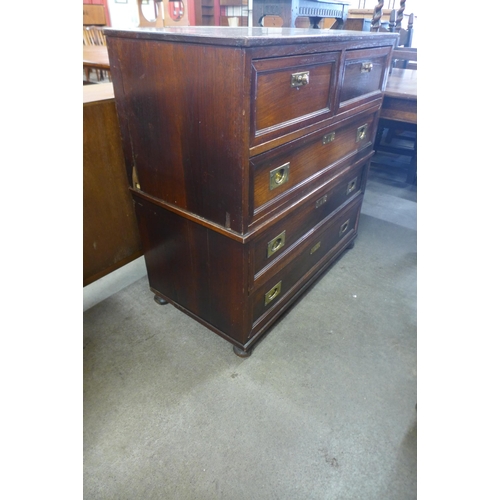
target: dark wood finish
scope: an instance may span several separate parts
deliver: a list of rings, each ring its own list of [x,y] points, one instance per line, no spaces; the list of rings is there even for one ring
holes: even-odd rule
[[[141,256],[142,250],[139,233],[127,181],[121,140],[113,92],[111,83],[84,87],[83,115],[83,285],[85,286]]]
[[[156,296],[171,303],[233,344],[237,355],[244,356],[289,306],[334,262],[356,237],[358,220],[390,58],[397,35],[290,29],[270,34],[265,28],[226,28],[207,30],[198,26],[180,30],[106,30],[127,170],[143,243],[151,290]],[[289,181],[271,189],[272,171],[284,164],[289,164]],[[288,242],[275,255],[267,256],[269,241],[285,230]],[[297,88],[291,87],[291,74],[309,71],[309,82]],[[362,62],[373,66],[367,79],[361,71]]]
[[[406,29],[402,28],[402,21],[404,17],[404,12],[406,4],[406,0],[400,0],[400,6],[398,10],[394,9],[389,11],[389,20],[388,24],[381,23],[381,19],[387,10],[383,10],[384,0],[379,0],[374,8],[370,31],[375,32],[385,32],[383,31],[396,32],[399,34],[398,46],[411,47],[413,35],[414,14],[413,13],[409,15],[408,24]]]
[[[350,18],[348,17],[345,22],[343,28],[344,30],[363,31],[370,31],[371,27],[371,22],[369,19],[361,18]]]
[[[384,0],[378,0],[378,1],[374,8],[373,13],[373,17],[371,23],[371,31],[374,32],[378,32],[380,28],[382,13],[384,2]]]

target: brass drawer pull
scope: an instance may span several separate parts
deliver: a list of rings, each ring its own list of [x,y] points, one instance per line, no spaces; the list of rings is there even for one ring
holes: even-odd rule
[[[320,241],[311,248],[310,253],[311,255],[319,249],[321,245],[321,241]]]
[[[366,138],[367,136],[368,128],[368,124],[364,124],[357,129],[356,142],[358,142]]]
[[[361,71],[362,73],[371,72],[373,68],[373,63],[369,62],[363,62],[361,66]]]
[[[356,183],[357,179],[353,179],[355,180],[352,180],[348,183],[347,188],[346,195],[349,195],[356,187]]]
[[[267,246],[267,256],[268,258],[275,254],[277,251],[284,247],[285,243],[285,238],[286,230],[285,230],[277,236],[270,241]]]
[[[309,71],[304,71],[306,72],[301,72],[292,74],[291,77],[291,87],[299,87],[307,85],[309,82]]]
[[[282,282],[280,280],[276,285],[269,290],[265,295],[265,305],[267,305],[272,301],[280,294],[281,290],[281,286]]]
[[[342,236],[347,230],[349,226],[350,219],[347,220],[347,221],[343,223],[341,227],[339,232],[339,236]]]
[[[317,208],[324,204],[327,200],[327,194],[320,198],[320,199],[316,201],[316,203],[315,207]]]
[[[270,171],[270,182],[269,189],[272,190],[282,185],[288,181],[289,175],[289,170],[290,164],[289,162],[285,164]]]
[[[324,145],[330,143],[334,140],[335,136],[335,132],[331,132],[331,133],[324,135],[322,140],[322,144]]]

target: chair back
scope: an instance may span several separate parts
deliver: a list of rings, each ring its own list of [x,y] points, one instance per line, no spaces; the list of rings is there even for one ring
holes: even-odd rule
[[[94,26],[83,26],[83,45],[97,45],[106,46],[106,39],[102,27]]]
[[[399,68],[410,69],[417,70],[417,49],[409,47],[409,48],[403,47],[405,48],[394,48],[392,55],[392,61],[391,68]]]
[[[375,32],[396,32],[400,35],[398,43],[398,46],[411,47],[413,35],[414,14],[413,13],[408,16],[408,24],[406,29],[402,27],[402,22],[404,18],[404,13],[406,0],[400,0],[400,9],[393,9],[390,14],[389,22],[387,27],[382,26],[381,20],[384,2],[383,0],[379,0],[378,4],[374,8],[370,31]]]

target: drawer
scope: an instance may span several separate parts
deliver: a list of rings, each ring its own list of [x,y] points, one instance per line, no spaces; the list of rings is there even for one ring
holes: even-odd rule
[[[334,166],[344,159],[364,148],[371,145],[376,131],[375,122],[376,113],[371,112],[357,116],[294,141],[252,158],[250,162],[250,216],[254,217],[268,210],[293,191],[304,188],[307,180]]]
[[[390,55],[391,47],[381,47],[383,48],[351,50],[347,51],[340,84],[339,111],[346,111],[363,103],[381,96],[386,74],[386,69]]]
[[[272,276],[252,294],[251,299],[253,326],[252,335],[258,324],[283,305],[318,269],[330,259],[334,257],[353,236],[357,230],[362,200],[361,196],[345,207],[326,225],[319,231],[315,232],[309,236],[295,249],[293,260],[281,270]]]
[[[265,59],[252,61],[251,147],[271,139],[333,116],[335,83],[337,76],[340,56],[340,52],[327,53]]]
[[[257,284],[267,272],[275,272],[274,267],[284,267],[292,257],[294,248],[299,244],[320,225],[327,223],[340,208],[362,192],[364,188],[369,163],[365,160],[352,167],[350,166],[338,172],[336,176],[325,186],[315,191],[308,201],[262,232],[253,242],[251,252],[251,272],[250,281],[255,280]]]

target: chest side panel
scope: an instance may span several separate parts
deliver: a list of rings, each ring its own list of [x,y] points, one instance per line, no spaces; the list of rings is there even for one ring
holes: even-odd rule
[[[242,230],[242,187],[248,147],[248,100],[245,95],[244,52],[240,48],[222,47],[145,40],[109,39],[109,49],[119,113],[128,140],[130,178],[134,189],[234,230]]]

